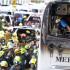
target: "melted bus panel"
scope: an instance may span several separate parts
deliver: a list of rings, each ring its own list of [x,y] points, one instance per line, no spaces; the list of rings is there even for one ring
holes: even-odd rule
[[[70,49],[70,11],[69,13],[70,7],[70,3],[68,2],[52,2],[48,4],[45,9],[43,17],[41,32],[41,47],[39,61],[39,65],[38,69],[39,68],[38,70],[69,70],[70,68],[70,51],[69,53]]]

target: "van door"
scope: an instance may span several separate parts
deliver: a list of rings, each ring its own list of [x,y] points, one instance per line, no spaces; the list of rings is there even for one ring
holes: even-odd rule
[[[65,23],[61,22],[63,18],[65,20],[67,20],[63,22],[66,22],[67,26],[70,27],[70,23],[69,19],[70,17],[70,13],[68,13],[70,7],[69,3],[70,4],[69,2],[55,2],[53,3],[49,3],[49,4],[46,8],[44,13],[42,25],[41,32],[41,42],[40,47],[41,45],[40,49],[39,58],[38,62],[39,60],[38,66],[38,70],[70,70],[70,51],[69,53],[70,49],[70,33],[67,28],[68,27],[64,27],[60,26],[60,23],[64,23],[63,24]],[[60,19],[58,23],[57,20],[59,19]]]

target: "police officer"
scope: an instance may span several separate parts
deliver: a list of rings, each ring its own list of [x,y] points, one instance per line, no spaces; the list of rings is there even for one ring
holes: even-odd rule
[[[33,55],[29,63],[31,65],[31,69],[34,70],[36,70],[37,62],[37,60],[34,55]]]
[[[1,61],[0,65],[1,67],[1,69],[0,70],[9,70],[9,69],[7,61]]]
[[[22,65],[22,58],[19,56],[15,56],[15,57],[13,61],[14,65],[11,66],[10,70],[24,70],[24,69]]]

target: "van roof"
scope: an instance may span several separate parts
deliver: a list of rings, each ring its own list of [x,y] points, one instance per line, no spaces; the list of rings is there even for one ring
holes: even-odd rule
[[[30,26],[13,26],[15,27],[12,26],[7,28],[8,29],[15,29],[13,28],[20,29],[29,29],[33,30],[35,29]]]

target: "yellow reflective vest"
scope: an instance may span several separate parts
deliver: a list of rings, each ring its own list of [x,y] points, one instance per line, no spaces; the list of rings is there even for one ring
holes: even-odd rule
[[[36,64],[36,58],[32,58],[30,61],[31,64]]]

